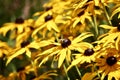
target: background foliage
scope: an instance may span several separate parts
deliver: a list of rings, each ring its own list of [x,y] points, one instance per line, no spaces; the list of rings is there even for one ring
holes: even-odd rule
[[[22,17],[26,19],[31,17],[33,14],[34,13],[37,11],[39,11],[43,9],[42,6],[44,3],[48,1],[49,0],[0,0],[0,20],[1,18],[0,25],[1,25],[6,22],[14,21],[17,17]]]

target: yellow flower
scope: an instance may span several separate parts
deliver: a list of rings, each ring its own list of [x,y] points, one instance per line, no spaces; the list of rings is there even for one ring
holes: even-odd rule
[[[57,71],[56,70],[52,70],[48,71],[45,72],[40,75],[39,75],[37,70],[41,68],[38,68],[38,66],[33,65],[35,66],[31,65],[26,65],[28,66],[25,66],[23,70],[21,70],[16,73],[15,73],[18,78],[24,80],[26,80],[26,76],[27,78],[26,74],[29,74],[27,75],[31,74],[32,71],[34,74],[33,76],[35,76],[30,78],[33,80],[39,80],[50,79],[51,80],[53,78],[50,76],[57,76],[57,72],[56,74]]]
[[[69,63],[71,60],[70,56],[71,58],[71,50],[76,50],[80,52],[81,52],[85,51],[83,49],[87,47],[91,47],[91,44],[87,43],[88,42],[83,42],[82,40],[88,37],[92,36],[94,35],[88,32],[84,33],[83,33],[77,37],[72,40],[72,39],[69,38],[71,37],[61,39],[57,42],[56,42],[53,40],[45,40],[40,42],[39,45],[44,45],[40,47],[42,47],[50,45],[52,45],[54,46],[44,51],[40,54],[39,54],[37,59],[36,57],[36,61],[40,59],[42,57],[40,56],[45,56],[42,60],[39,65],[40,66],[48,60],[51,56],[57,58],[58,60],[58,68],[60,68],[63,63],[63,62],[66,58]]]
[[[91,16],[91,14],[83,9],[77,9],[77,10],[73,12],[73,15],[74,19],[73,17],[74,24],[73,22],[73,27],[75,27],[78,22],[79,24],[79,22],[83,24],[85,23],[85,19],[89,19],[87,20],[92,21]]]
[[[57,72],[56,74],[57,71],[55,70],[51,70],[44,72],[40,73],[40,76],[37,72],[38,68],[39,67],[36,66],[32,67],[34,66],[32,65],[27,65],[27,66],[20,68],[18,68],[16,72],[12,72],[8,74],[10,75],[6,76],[4,76],[2,75],[4,74],[0,75],[0,79],[3,80],[13,80],[17,79],[24,80],[29,79],[30,80],[43,80],[47,79],[48,80],[52,80],[52,77],[50,76],[57,76]],[[36,73],[37,74],[34,73],[35,69],[36,69]],[[32,74],[32,76],[31,76],[31,72],[35,74]],[[36,67],[38,67],[36,68],[34,68]],[[39,69],[40,69],[41,68],[39,68]],[[30,78],[28,78],[28,77],[29,77]]]
[[[44,4],[43,6],[47,12],[48,11],[50,10],[54,13],[60,14],[64,12],[65,9],[68,9],[71,4],[72,0],[65,1],[59,0],[54,0],[49,2]]]
[[[84,49],[85,51],[79,54],[75,54],[75,58],[71,63],[71,64],[67,69],[67,71],[72,67],[78,64],[82,64],[86,62],[87,63],[95,62],[96,58],[98,55],[98,53],[95,53],[95,50],[91,48],[93,48],[92,44],[91,47],[86,47],[86,49]]]
[[[101,25],[102,28],[109,29],[109,32],[104,34],[100,36],[99,36],[98,40],[99,38],[98,44],[103,43],[105,44],[102,46],[105,46],[110,43],[112,42],[112,43],[116,42],[115,43],[117,50],[119,48],[118,44],[119,46],[120,36],[120,31],[119,26],[115,27],[107,25]]]
[[[34,29],[33,28],[31,29],[30,27],[26,27],[24,30],[24,32],[16,36],[16,42],[15,47],[20,47],[21,43],[25,41],[26,40],[31,36],[32,32]],[[11,34],[11,36],[12,36],[12,35]],[[32,29],[33,29],[33,30],[32,30]]]
[[[33,79],[34,80],[43,80],[47,79],[48,80],[52,80],[52,77],[50,76],[57,76],[57,72],[56,74],[57,71],[53,70],[49,71],[48,71]]]
[[[42,29],[47,28],[50,32],[52,29],[56,31],[56,32],[60,32],[60,31],[57,25],[54,20],[54,16],[55,17],[53,13],[50,11],[46,13],[44,13],[40,16],[38,18],[35,23],[35,25],[37,28],[33,31],[32,35],[33,39],[40,30],[42,31]]]
[[[75,10],[82,9],[83,9],[88,12],[90,12],[94,15],[95,13],[96,15],[95,10],[94,8],[97,7],[95,6],[100,7],[100,5],[95,5],[95,1],[93,0],[83,0],[85,1],[80,1],[75,3],[74,5],[73,3]]]
[[[17,47],[11,51],[11,55],[7,56],[7,59],[6,66],[9,62],[10,64],[10,61],[20,55],[25,54],[30,58],[31,58],[31,52],[32,54],[31,48],[35,49],[39,49],[40,48],[37,42],[38,41],[28,42],[30,41],[25,41],[21,43],[21,46]]]
[[[34,20],[32,19],[25,20],[21,18],[18,18],[14,21],[16,22],[6,23],[0,28],[0,33],[2,33],[4,37],[5,35],[6,37],[7,32],[10,31],[11,31],[11,32],[15,30],[16,31],[14,35],[12,35],[12,36],[22,33],[26,27],[31,27],[29,26],[34,27],[32,26],[34,22]]]
[[[10,46],[9,47],[7,43],[0,41],[0,58],[3,57],[5,56],[3,55],[7,56],[11,54],[9,53],[13,50],[12,49]]]
[[[87,25],[85,24],[87,23],[82,24],[79,22],[75,27],[71,27],[70,25],[70,30],[69,31],[72,35],[73,33],[73,36],[80,33],[84,32],[90,29],[91,28]]]
[[[103,49],[102,55],[98,58],[96,60],[96,66],[100,67],[99,68],[98,71],[101,75],[101,80],[102,80],[106,77],[104,76],[108,76],[108,80],[112,80],[113,77],[115,80],[119,80],[120,78],[119,73],[120,75],[120,58],[119,51],[114,48],[108,48],[104,50]]]

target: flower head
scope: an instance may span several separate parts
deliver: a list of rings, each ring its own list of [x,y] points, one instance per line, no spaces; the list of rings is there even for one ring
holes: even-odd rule
[[[0,33],[4,35],[2,36],[6,36],[6,35],[9,30],[10,32],[11,30],[12,37],[14,35],[18,35],[22,33],[23,31],[24,33],[24,29],[29,28],[31,27],[29,26],[33,27],[34,21],[33,19],[24,20],[23,18],[18,18],[14,21],[16,22],[5,23],[2,27],[1,26]],[[16,33],[12,34],[14,31]]]
[[[99,36],[98,40],[99,38],[98,44],[103,43],[104,43],[104,47],[105,46],[110,43],[112,42],[113,44],[115,42],[116,47],[118,50],[119,46],[120,37],[119,34],[120,36],[119,26],[113,27],[114,26],[105,25],[101,25],[102,28],[109,29],[109,32],[104,34],[100,36]]]
[[[99,71],[100,74],[101,72],[101,78],[102,80],[106,77],[104,76],[108,76],[108,80],[112,80],[113,77],[117,80],[120,78],[120,76],[118,75],[120,72],[119,73],[120,69],[120,58],[119,51],[114,48],[108,48],[104,50],[103,53],[105,54],[101,55],[98,59],[97,57],[96,63],[96,67],[97,65],[99,67],[98,71]]]
[[[61,39],[57,42],[55,42],[52,40],[46,40],[48,41],[45,40],[40,42],[40,46],[41,45],[43,44],[44,45],[40,47],[44,47],[48,45],[55,45],[50,48],[44,51],[40,54],[37,56],[40,56],[36,59],[39,59],[41,55],[42,57],[44,54],[45,57],[45,59],[44,57],[40,63],[40,66],[45,62],[51,57],[59,57],[57,58],[58,60],[58,67],[60,68],[63,63],[63,61],[66,59],[69,63],[71,60],[71,50],[76,50],[80,52],[81,52],[85,51],[83,50],[89,47],[90,49],[92,46],[92,45],[86,42],[83,42],[82,40],[88,37],[93,36],[93,35],[88,32],[86,33],[84,33],[73,39],[69,38],[71,37]]]
[[[96,53],[94,49],[92,48],[94,47],[89,47],[83,50],[85,51],[79,54],[75,54],[75,58],[71,63],[71,64],[67,69],[67,71],[72,67],[78,64],[88,63],[95,62],[96,56],[97,58],[98,53]]]

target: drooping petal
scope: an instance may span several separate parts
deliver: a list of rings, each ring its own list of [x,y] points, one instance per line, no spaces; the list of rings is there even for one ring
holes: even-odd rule
[[[73,45],[75,43],[77,43],[83,40],[88,37],[93,36],[95,36],[89,32],[86,32],[81,34],[72,41]]]
[[[63,63],[64,59],[65,61],[66,53],[66,49],[62,49],[59,53],[60,54],[58,62],[58,68],[60,68]]]
[[[91,73],[85,73],[85,74],[82,78],[81,80],[93,80],[93,78],[98,74],[95,72]]]
[[[12,55],[8,57],[6,64],[6,65],[9,64],[12,59],[24,53],[26,50],[27,49],[23,48],[17,51],[17,52]]]

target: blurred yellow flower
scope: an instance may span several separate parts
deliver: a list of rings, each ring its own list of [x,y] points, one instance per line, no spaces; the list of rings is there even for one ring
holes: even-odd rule
[[[5,23],[0,29],[0,33],[4,35],[2,36],[6,36],[7,32],[9,31],[13,32],[12,31],[14,32],[15,29],[15,31],[14,35],[11,36],[17,35],[25,31],[24,30],[24,29],[31,26],[32,29],[33,26],[32,25],[34,24],[34,20],[32,19],[25,20],[22,18],[18,18],[14,21],[16,22]]]
[[[54,16],[55,17],[52,13],[53,12],[47,12],[49,13],[44,13],[39,17],[38,18],[35,22],[35,26],[38,27],[33,31],[32,35],[33,39],[40,30],[42,31],[42,29],[47,28],[50,32],[52,29],[56,31],[56,32],[60,32],[60,31],[57,25],[54,20]],[[46,32],[45,31],[45,33],[46,33]]]
[[[26,54],[30,59],[31,57],[31,53],[32,53],[30,49],[32,48],[35,49],[39,49],[40,48],[37,42],[35,41],[34,41],[30,43],[29,41],[25,41],[21,43],[21,46],[17,47],[11,51],[11,55],[7,56],[7,60],[6,65],[9,63],[11,63],[9,62],[18,56],[22,54]]]
[[[67,71],[72,67],[78,64],[82,64],[86,62],[87,63],[95,62],[96,57],[99,55],[96,53],[95,52],[92,48],[93,48],[91,44],[91,47],[86,48],[88,47],[86,47],[85,51],[79,54],[75,54],[75,58],[71,63],[69,67],[68,66]]]
[[[88,37],[92,36],[94,35],[88,32],[84,32],[86,33],[83,33],[77,37],[72,40],[72,39],[69,38],[71,37],[61,39],[57,42],[56,42],[53,40],[44,40],[39,43],[39,45],[44,45],[42,47],[49,45],[53,45],[53,47],[51,47],[51,48],[44,51],[37,56],[39,57],[35,59],[37,60],[41,57],[39,56],[45,56],[45,58],[43,58],[39,65],[40,66],[44,63],[52,56],[57,58],[58,56],[58,68],[60,68],[63,63],[63,62],[66,58],[69,63],[71,60],[71,50],[76,50],[80,52],[83,52],[84,50],[84,48],[91,47],[92,47],[92,45],[86,42],[81,41]]]
[[[49,71],[48,71],[33,79],[34,80],[46,80],[44,79],[50,80],[54,80],[50,77],[53,76],[57,76],[57,72],[56,74],[57,71],[53,70]]]
[[[0,58],[3,57],[5,56],[3,55],[7,56],[11,54],[10,53],[12,50],[12,48],[5,42],[0,41]]]
[[[119,51],[114,48],[108,48],[106,49],[105,49],[100,57],[96,59],[96,66],[100,67],[99,68],[98,71],[101,75],[101,80],[103,80],[105,77],[106,76],[108,75],[108,80],[112,80],[113,77],[115,80],[119,80],[120,78],[120,74],[119,76],[120,72],[120,58]]]
[[[105,44],[102,46],[105,46],[110,43],[112,42],[113,44],[115,41],[116,49],[120,48],[119,47],[118,44],[119,46],[120,36],[120,28],[119,30],[120,26],[112,27],[114,26],[104,25],[99,26],[105,29],[109,29],[109,32],[106,33],[100,36],[99,36],[98,40],[99,38],[98,44],[103,43]]]

